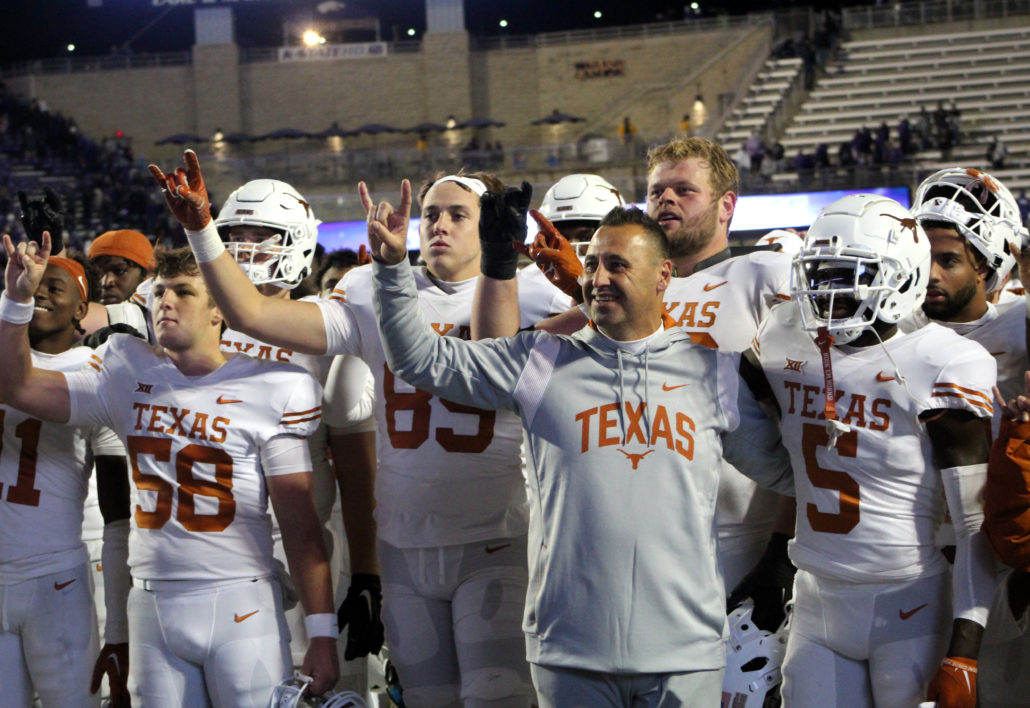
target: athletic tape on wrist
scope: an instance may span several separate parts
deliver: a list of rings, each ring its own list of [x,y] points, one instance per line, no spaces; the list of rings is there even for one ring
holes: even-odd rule
[[[309,638],[322,637],[338,638],[339,634],[337,615],[334,613],[322,613],[306,615],[304,619],[305,630]]]
[[[6,322],[17,325],[29,324],[34,314],[34,299],[27,303],[23,303],[17,302],[12,299],[5,292],[0,295],[0,318]]]
[[[195,231],[185,229],[188,241],[198,263],[205,263],[213,261],[225,251],[224,245],[212,220],[201,231]]]

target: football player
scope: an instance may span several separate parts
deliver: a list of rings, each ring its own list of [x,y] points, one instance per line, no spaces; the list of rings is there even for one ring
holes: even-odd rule
[[[100,510],[106,525],[100,534],[108,541],[103,550],[114,559],[128,532],[128,481],[123,447],[111,430],[95,424],[61,425],[43,421],[9,403],[0,404],[0,423],[3,438],[0,447],[0,591],[3,597],[3,619],[0,623],[0,675],[4,676],[2,704],[21,708],[31,705],[35,690],[43,706],[99,705],[99,696],[90,696],[91,676],[97,656],[97,621],[91,589],[90,559],[81,535],[88,482],[95,464],[100,482]],[[74,372],[87,362],[93,351],[76,346],[79,322],[85,315],[88,298],[87,274],[80,263],[69,258],[51,257],[43,265],[43,276],[35,291],[35,307],[26,311],[29,352],[34,365],[52,371]],[[122,665],[111,669],[112,688],[121,704],[128,655],[126,626],[112,615],[106,625],[105,666],[112,656],[121,657]]]
[[[933,260],[926,299],[921,308],[898,324],[906,332],[933,321],[981,344],[995,359],[998,369],[998,387],[1003,400],[1016,398],[1024,389],[1024,374],[1030,366],[1025,347],[1025,310],[1020,297],[993,304],[988,295],[998,290],[1015,263],[1010,244],[1020,247],[1026,230],[1020,223],[1018,206],[1008,189],[997,178],[974,169],[952,168],[937,171],[919,185],[911,212],[928,234]],[[1024,648],[1020,641],[1010,641],[1011,634],[1003,627],[1005,582],[1001,584],[983,639],[978,686],[982,706],[1004,706],[1008,697],[1019,694],[1018,673],[1005,668],[1018,664]],[[995,415],[993,423],[997,433],[1001,415]]]
[[[374,467],[346,464],[351,458],[334,454],[330,463],[329,427],[374,426],[370,408],[364,420],[347,421],[351,406],[339,399],[348,395],[324,389],[323,421],[308,439],[314,485],[313,492],[326,543],[342,588],[350,585],[349,596],[366,591],[371,595],[366,607],[369,614],[369,627],[360,629],[344,610],[354,604],[341,606],[340,627],[348,626],[348,646],[341,647],[341,679],[348,690],[365,691],[366,666],[357,658],[381,650],[382,627],[379,615],[380,582],[375,557],[372,512],[374,504],[371,494]],[[285,300],[309,273],[317,241],[318,222],[307,202],[293,186],[277,180],[261,179],[248,182],[231,193],[214,221],[227,249],[263,296]],[[354,386],[364,392],[368,369],[360,360],[335,361],[336,357],[311,355],[267,344],[232,329],[223,331],[220,345],[225,352],[240,352],[263,359],[293,363],[310,372],[325,388],[332,366],[337,368],[332,380],[337,388]],[[287,610],[294,665],[301,666],[307,645],[302,609],[294,607]],[[338,537],[342,531],[336,499],[336,483],[349,491],[345,498],[348,557],[357,561],[357,566],[343,565]],[[273,528],[277,561],[285,561],[278,526]],[[308,296],[305,301],[315,301],[318,297]]]
[[[896,323],[922,302],[931,270],[930,241],[920,225],[897,202],[870,194],[845,197],[826,208],[811,226],[792,272],[792,302],[775,308],[760,327],[743,369],[756,388],[765,389],[780,410],[782,434],[796,470],[797,524],[789,555],[797,567],[795,601],[784,668],[784,706],[840,705],[857,706],[916,705],[926,694],[942,708],[974,707],[976,667],[982,633],[995,582],[993,562],[979,529],[983,517],[980,496],[986,472],[990,394],[997,367],[983,347],[933,323],[907,334]],[[953,574],[934,542],[934,529],[941,517],[944,498],[958,535]]]
[[[375,375],[379,463],[376,482],[377,519],[387,641],[408,699],[415,705],[440,706],[490,700],[505,706],[528,706],[533,693],[519,620],[526,589],[526,495],[519,455],[521,427],[516,416],[461,406],[425,394],[396,379],[386,366],[373,311],[369,268],[354,269],[344,277],[329,302],[312,303],[262,298],[224,250],[210,219],[202,176],[194,153],[186,151],[186,167],[167,177],[155,165],[151,171],[167,191],[168,204],[185,228],[213,294],[234,328],[263,341],[313,354],[344,353],[362,357]],[[420,195],[423,216],[419,231],[426,268],[419,270],[422,306],[443,336],[467,336],[472,298],[480,268],[480,197],[490,186],[503,189],[491,176],[477,175],[446,175],[427,182]],[[397,213],[388,205],[374,206],[363,183],[359,190],[371,220],[377,216],[406,225],[412,201],[410,185],[404,180]],[[530,300],[534,320],[547,313],[553,293]]]
[[[113,335],[78,372],[64,374],[32,366],[24,321],[45,270],[50,241],[15,245],[5,235],[7,289],[0,305],[0,345],[7,354],[0,381],[2,399],[35,417],[60,423],[109,425],[125,444],[132,469],[134,513],[129,555],[133,586],[128,599],[130,672],[129,687],[133,700],[149,706],[264,706],[273,688],[290,673],[288,639],[274,570],[267,508],[270,499],[281,525],[287,556],[305,609],[310,646],[303,667],[317,694],[336,682],[336,624],[328,564],[311,494],[310,461],[304,439],[319,423],[321,394],[317,381],[297,367],[240,356],[228,358],[218,349],[222,320],[187,249],[164,253],[156,266],[153,316],[157,347],[127,335]]]

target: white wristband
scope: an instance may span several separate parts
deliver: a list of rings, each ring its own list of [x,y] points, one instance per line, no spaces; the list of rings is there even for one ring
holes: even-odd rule
[[[8,297],[7,293],[3,292],[0,296],[0,319],[11,324],[20,325],[28,324],[31,321],[34,314],[34,299],[28,303],[23,303],[17,302]]]
[[[185,230],[188,241],[198,263],[206,263],[214,260],[226,250],[212,219],[201,231]]]
[[[334,639],[338,638],[339,634],[337,615],[335,613],[307,614],[304,619],[305,629],[309,639],[317,637],[329,637]]]

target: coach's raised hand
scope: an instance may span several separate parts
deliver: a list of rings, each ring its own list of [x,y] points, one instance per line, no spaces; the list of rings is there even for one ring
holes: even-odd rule
[[[385,201],[375,204],[364,181],[358,183],[358,191],[363,207],[366,212],[370,255],[374,260],[391,265],[399,263],[407,257],[407,236],[412,201],[410,181],[402,179],[400,200],[396,210],[390,203]]]
[[[149,170],[163,191],[169,209],[184,228],[190,231],[201,231],[211,220],[210,203],[197,157],[194,151],[187,149],[183,156],[185,167],[177,167],[171,174],[166,174],[154,164],[149,165]]]

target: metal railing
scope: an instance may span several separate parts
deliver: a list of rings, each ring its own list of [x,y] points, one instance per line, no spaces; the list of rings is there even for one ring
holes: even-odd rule
[[[280,47],[255,47],[251,48],[241,48],[240,55],[240,63],[245,64],[274,62],[278,61]],[[415,53],[421,51],[421,40],[403,40],[405,41],[387,42],[387,55],[396,54]]]
[[[987,19],[1030,14],[1030,0],[929,0],[922,2],[893,3],[883,6],[871,6],[847,7],[842,9],[843,26],[851,31],[872,28],[894,26],[923,25],[933,23]]]
[[[712,18],[692,18],[679,21],[640,24],[524,35],[471,37],[471,48],[478,51],[509,48],[544,47],[620,39],[632,39],[665,36],[688,33],[746,27],[768,23],[768,13],[753,13],[745,15],[723,15]]]
[[[26,75],[81,73],[86,72],[189,65],[191,61],[191,51],[131,54],[120,54],[105,56],[71,56],[36,60],[9,65],[0,68],[0,77],[7,78]]]

